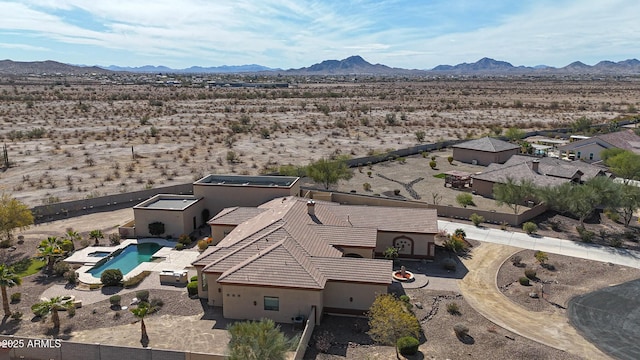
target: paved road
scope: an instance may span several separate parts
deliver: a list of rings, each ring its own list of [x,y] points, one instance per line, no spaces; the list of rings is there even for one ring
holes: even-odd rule
[[[439,221],[439,228],[451,232],[460,227],[467,233],[467,238],[487,242],[473,251],[471,258],[462,260],[469,270],[466,277],[458,282],[461,291],[471,306],[491,321],[517,334],[558,349],[589,359],[608,359],[609,357],[583,338],[569,323],[567,317],[556,314],[544,314],[528,311],[512,302],[499,291],[496,282],[496,275],[503,262],[522,249],[530,249],[604,262],[608,262],[631,267],[640,268],[640,252],[582,243],[547,237],[530,236],[522,233],[485,228],[478,228],[472,225],[443,221]]]

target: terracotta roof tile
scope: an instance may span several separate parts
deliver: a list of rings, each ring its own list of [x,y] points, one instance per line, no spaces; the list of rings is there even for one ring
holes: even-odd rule
[[[360,282],[386,284],[391,284],[392,261],[376,259],[352,258],[311,258],[312,263],[319,268],[321,272],[325,273],[327,280],[355,282]]]

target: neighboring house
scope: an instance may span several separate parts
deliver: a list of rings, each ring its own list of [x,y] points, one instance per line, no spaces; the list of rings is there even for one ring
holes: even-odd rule
[[[640,155],[640,136],[636,135],[634,131],[630,129],[607,134],[603,134],[584,139],[578,140],[562,146],[558,147],[562,157],[570,159],[581,160],[591,163],[601,161],[601,152],[607,149],[618,148],[631,151]]]
[[[336,203],[310,200],[291,196],[272,200],[256,208],[237,207],[225,209],[209,221],[214,239],[219,242],[205,251],[193,264],[197,270],[199,281],[199,296],[208,300],[209,305],[222,307],[224,317],[234,319],[256,319],[267,317],[279,322],[290,323],[301,316],[306,316],[314,306],[319,320],[323,313],[361,314],[367,311],[378,294],[385,293],[391,282],[392,262],[373,258],[375,254],[382,254],[387,247],[397,247],[402,257],[432,259],[435,254],[434,238],[438,231],[436,210],[430,209],[375,207],[340,205]]]
[[[149,232],[149,223],[160,222],[164,224],[165,232],[160,236],[176,238],[183,234],[189,234],[210,220],[212,215],[230,206],[251,206],[255,207],[277,197],[298,195],[300,190],[298,181],[299,177],[275,176],[243,176],[210,174],[193,183],[193,195],[179,195],[159,194],[134,206],[134,220],[120,227],[119,231],[122,236],[131,237],[143,237],[152,236]]]
[[[520,146],[512,143],[489,137],[486,137],[457,144],[452,146],[453,150],[453,159],[464,163],[468,163],[486,166],[492,163],[504,163],[512,156],[520,153]]]
[[[595,165],[580,161],[570,162],[556,158],[546,157],[539,158],[523,155],[515,155],[502,165],[509,166],[521,163],[530,163],[529,167],[533,167],[533,162],[538,161],[538,173],[542,175],[566,179],[576,182],[583,182],[597,176],[611,176],[607,173],[605,168]]]

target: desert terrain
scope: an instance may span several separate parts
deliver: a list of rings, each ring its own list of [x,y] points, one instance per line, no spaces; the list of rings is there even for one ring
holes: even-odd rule
[[[31,206],[188,182],[210,173],[256,174],[270,171],[282,164],[305,164],[314,159],[341,154],[358,157],[416,145],[450,139],[462,139],[501,133],[507,128],[542,129],[566,126],[583,116],[599,123],[633,114],[640,105],[636,96],[640,83],[635,78],[587,80],[537,79],[523,77],[512,79],[473,79],[333,83],[329,84],[299,83],[282,89],[192,87],[185,81],[181,87],[126,85],[56,81],[36,83],[3,81],[0,87],[0,136],[7,147],[11,167],[0,174],[0,188]],[[420,132],[424,132],[424,139],[417,139]]]

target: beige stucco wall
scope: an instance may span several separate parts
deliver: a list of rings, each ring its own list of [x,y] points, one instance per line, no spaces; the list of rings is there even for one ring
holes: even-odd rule
[[[344,256],[345,255],[350,254],[357,254],[363,257],[364,258],[374,258],[374,249],[368,248],[343,247],[342,247]]]
[[[225,233],[227,234],[231,232],[236,226],[234,225],[210,225],[211,229],[212,245],[216,245],[225,237]]]
[[[394,246],[394,239],[401,237],[407,237],[413,240],[413,250],[403,254],[400,250],[400,257],[406,256],[407,257],[431,258],[435,256],[435,253],[430,253],[428,243],[431,242],[433,243],[435,234],[404,233],[402,232],[392,232],[378,231],[375,253],[382,253],[389,247]]]
[[[205,298],[208,300],[208,305],[213,306],[222,306],[223,302],[222,285],[216,282],[220,275],[219,273],[206,273],[207,287],[207,294]]]
[[[323,307],[323,295],[321,290],[304,290],[283,288],[252,286],[231,285],[225,284],[222,291],[223,297],[223,317],[231,319],[238,319],[257,320],[264,317],[269,318],[277,322],[288,323],[292,323],[292,318],[298,316],[308,316],[312,306],[316,306],[318,314],[322,313]],[[279,311],[274,311],[264,310],[264,296],[279,297]]]
[[[160,236],[164,237],[171,235],[175,239],[182,234],[188,234],[195,230],[193,226],[193,219],[195,216],[196,222],[196,228],[203,224],[201,213],[204,208],[204,203],[200,201],[183,210],[171,210],[147,208],[134,208],[135,226],[135,236],[139,237],[152,236],[149,232],[148,227],[149,224],[157,221],[164,223],[165,227],[165,233]]]
[[[510,150],[494,153],[453,147],[453,156],[454,160],[466,163],[473,163],[473,160],[476,160],[478,165],[486,166],[492,163],[503,163],[507,161],[510,157],[519,153],[519,149]]]
[[[388,285],[380,284],[363,284],[347,282],[327,281],[323,295],[324,304],[325,308],[356,310],[361,310],[365,311],[370,308],[377,295],[387,293]]]
[[[596,143],[591,143],[593,144],[588,144],[580,147],[580,148],[572,150],[568,150],[562,151],[562,156],[568,156],[569,152],[575,154],[575,160],[583,160],[589,162],[593,162],[602,160],[600,154],[605,148],[601,146]],[[593,154],[593,159],[590,159],[590,154]],[[566,146],[571,148],[571,145]],[[578,152],[581,154],[578,157]]]
[[[296,195],[299,193],[299,182],[296,182],[291,188],[279,187],[264,187],[256,186],[200,184],[194,183],[193,188],[194,196],[199,197],[204,197],[205,208],[209,210],[212,217],[226,207],[239,206],[248,206],[255,207],[275,198]]]

